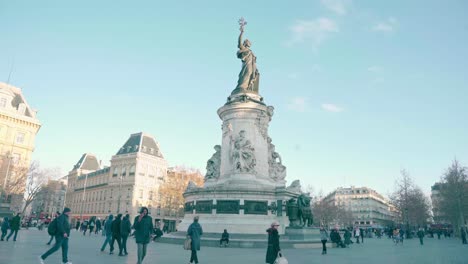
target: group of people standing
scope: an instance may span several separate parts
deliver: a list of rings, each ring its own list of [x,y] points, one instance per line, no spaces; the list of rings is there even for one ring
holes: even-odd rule
[[[82,221],[84,222],[77,221],[75,227],[78,232],[79,229],[82,233],[83,231],[83,235],[86,235],[86,233],[89,229],[89,234],[90,236],[93,232],[93,230],[95,234],[97,234],[102,230],[103,222],[105,221],[102,221],[98,218],[93,217],[88,221],[89,220]]]

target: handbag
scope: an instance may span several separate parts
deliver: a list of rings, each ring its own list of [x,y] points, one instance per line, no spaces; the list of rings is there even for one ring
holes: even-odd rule
[[[275,264],[288,264],[288,260],[285,258],[281,252],[278,252],[278,255],[274,263]]]
[[[192,240],[191,240],[190,236],[187,236],[187,237],[184,242],[183,248],[186,250],[191,250],[191,244]]]

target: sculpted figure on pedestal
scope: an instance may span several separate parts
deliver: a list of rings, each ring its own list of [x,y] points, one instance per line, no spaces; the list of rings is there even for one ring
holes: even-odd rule
[[[258,93],[259,74],[256,65],[256,57],[250,49],[251,43],[247,38],[242,42],[242,38],[244,31],[244,27],[247,23],[242,17],[239,21],[240,27],[240,33],[238,41],[238,47],[237,56],[242,62],[242,68],[239,75],[238,83],[236,89],[233,90],[232,94],[243,92],[251,92]]]
[[[256,161],[254,153],[254,149],[251,143],[251,141],[245,138],[245,131],[241,130],[238,135],[234,140],[231,135],[230,145],[231,147],[231,153],[230,157],[233,165],[234,165],[234,172],[255,172]]]
[[[287,191],[288,190],[298,193],[302,193],[301,191],[301,187],[300,180],[295,180],[290,184],[291,185],[287,187]]]
[[[272,144],[272,140],[269,136],[267,139],[268,144],[268,153],[269,173],[270,177],[276,180],[284,180],[286,176],[286,168],[282,163],[281,156],[275,150],[275,146],[276,145]]]
[[[213,154],[211,158],[207,161],[206,170],[205,181],[209,179],[216,179],[218,178],[220,174],[221,156],[221,146],[219,145],[215,145],[214,148],[216,152]]]

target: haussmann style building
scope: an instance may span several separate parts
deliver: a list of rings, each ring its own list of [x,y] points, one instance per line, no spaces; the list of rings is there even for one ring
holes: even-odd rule
[[[367,228],[381,228],[393,224],[397,216],[397,212],[394,206],[390,202],[390,201],[374,190],[366,187],[356,187],[352,186],[348,188],[340,187],[326,196],[323,201],[328,202],[345,209],[352,213],[354,220],[353,222],[355,226]]]
[[[35,147],[35,138],[41,126],[41,124],[37,118],[37,111],[31,108],[24,97],[21,89],[6,83],[0,82],[0,217],[9,216],[14,213],[22,210],[22,198],[24,193],[26,182],[25,177],[18,176],[29,169],[32,153]]]
[[[72,209],[74,222],[78,219],[88,219],[95,217],[103,219],[110,214],[127,213],[133,216],[137,215],[139,209],[143,206],[149,207],[150,212],[154,215],[158,206],[158,190],[160,185],[166,177],[168,165],[162,154],[157,142],[151,135],[144,133],[131,134],[125,143],[110,160],[110,167],[102,167],[94,154],[84,153],[68,175],[68,188],[66,198],[66,205]]]

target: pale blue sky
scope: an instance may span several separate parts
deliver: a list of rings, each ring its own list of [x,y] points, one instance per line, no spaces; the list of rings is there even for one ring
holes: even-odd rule
[[[368,186],[386,194],[391,190],[401,168],[406,168],[427,194],[454,157],[468,165],[468,48],[468,2],[461,0],[437,1],[349,1],[341,0],[293,1],[117,1],[14,1],[0,0],[0,81],[6,81],[13,63],[13,70],[10,83],[21,88],[31,106],[39,110],[39,117],[43,125],[37,137],[34,157],[44,167],[60,167],[65,175],[84,152],[93,152],[107,164],[131,133],[145,131],[156,137],[170,165],[186,165],[204,170],[206,162],[221,139],[221,123],[216,113],[236,84],[241,62],[235,56],[239,17],[244,16],[248,22],[245,35],[252,41],[261,75],[260,92],[267,103],[275,107],[275,115],[270,126],[270,135],[288,170],[288,181],[299,178],[302,182],[326,193],[339,186]]]

